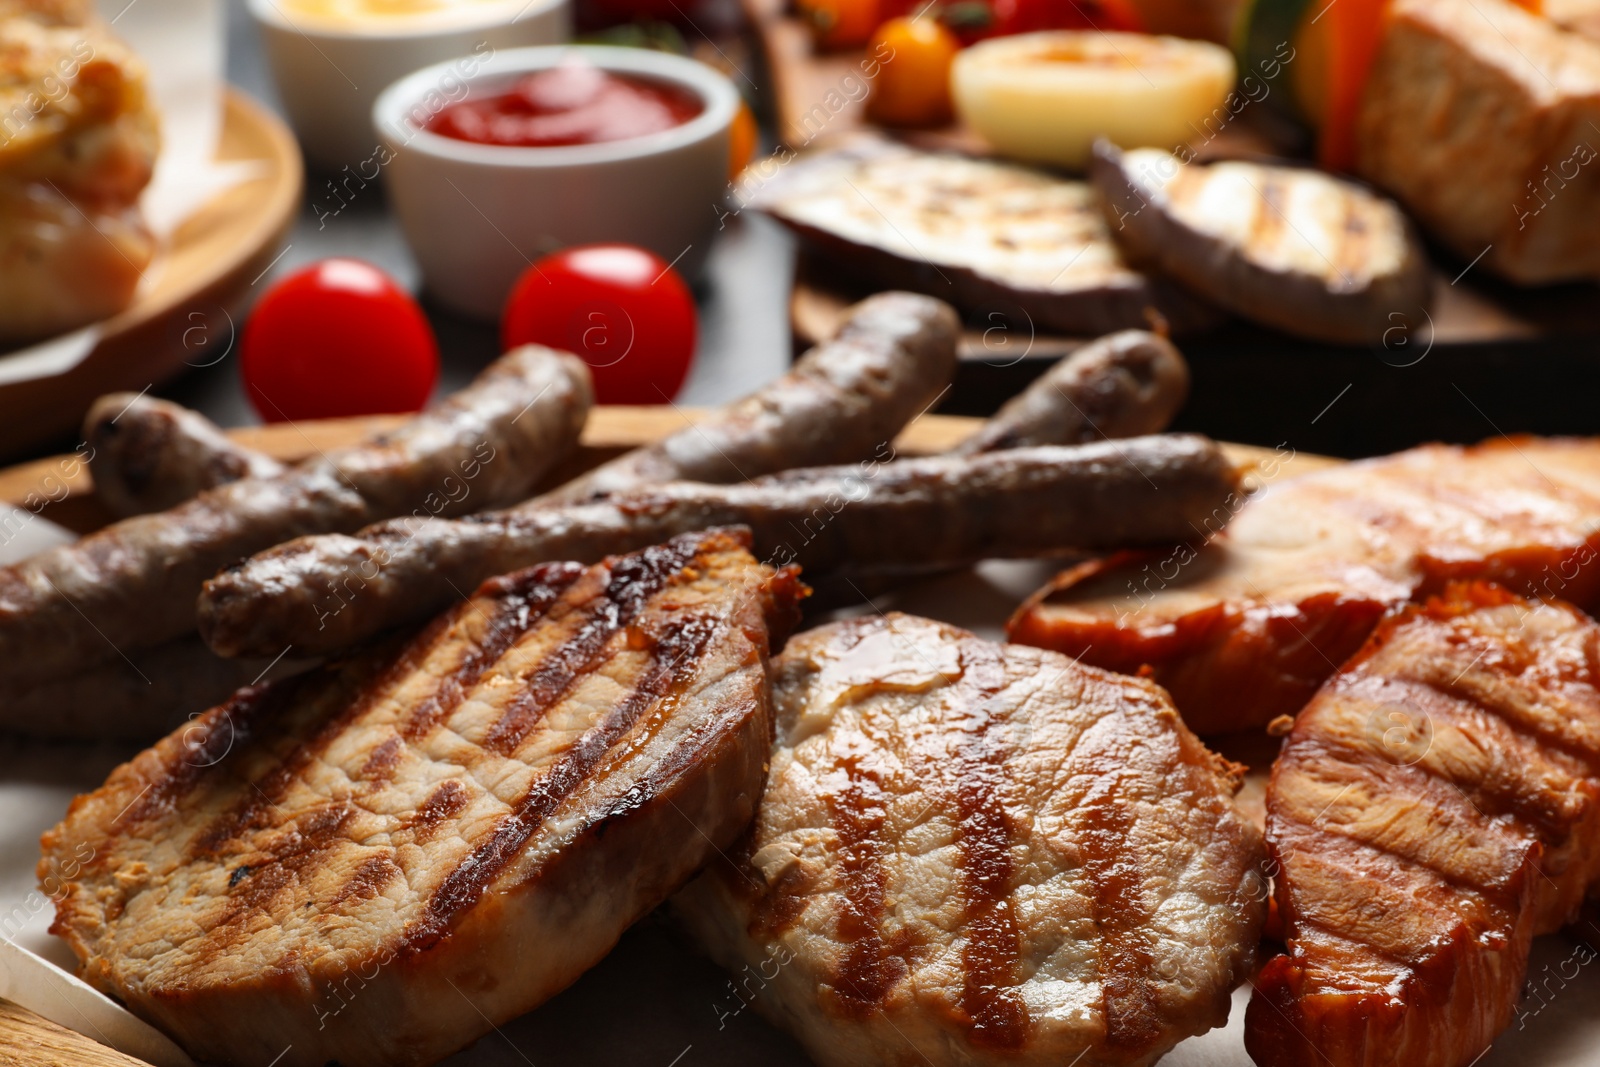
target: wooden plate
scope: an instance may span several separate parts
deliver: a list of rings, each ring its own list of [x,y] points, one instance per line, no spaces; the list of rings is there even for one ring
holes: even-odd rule
[[[233,325],[253,283],[282,250],[284,238],[294,219],[302,188],[302,161],[296,141],[279,119],[236,90],[226,91],[218,161],[257,161],[262,175],[225,190],[184,222],[164,249],[155,285],[132,306],[106,323],[101,341],[85,360],[64,374],[0,386],[0,458],[12,456],[76,429],[93,398],[110,391],[146,389],[191,365],[206,365],[232,342]]]

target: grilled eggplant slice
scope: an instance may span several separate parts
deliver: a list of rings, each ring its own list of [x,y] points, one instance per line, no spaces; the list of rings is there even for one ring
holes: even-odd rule
[[[1101,198],[1109,230],[1132,261],[1160,272],[1237,315],[1300,337],[1340,344],[1381,343],[1386,330],[1427,305],[1431,281],[1425,254],[1411,225],[1395,204],[1354,184],[1316,171],[1242,162],[1193,164],[1158,148],[1123,151],[1104,141],[1097,143],[1090,173]]]
[[[268,687],[247,688],[115,771],[98,792],[76,799],[62,824],[45,835],[39,877],[57,888],[55,932],[67,938],[89,983],[116,995],[207,1062],[305,1067],[429,1064],[553,995],[606,954],[627,926],[668,897],[749,824],[761,788],[772,730],[766,656],[793,623],[802,589],[793,574],[756,563],[743,532],[710,530],[597,565],[551,564],[495,579],[416,637]]]
[[[1158,318],[1179,334],[1216,326],[1221,316],[1176,286],[1149,278],[1130,266],[1114,244],[1088,185],[1018,166],[917,150],[871,138],[859,138],[839,148],[815,152],[784,167],[750,194],[749,202],[789,226],[845,277],[879,288],[901,288],[926,293],[954,304],[970,320],[989,327],[998,315],[1067,336],[1096,336],[1125,328],[1148,328]]]

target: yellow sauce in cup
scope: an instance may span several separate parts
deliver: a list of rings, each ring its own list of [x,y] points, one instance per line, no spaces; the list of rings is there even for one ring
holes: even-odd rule
[[[509,0],[278,0],[278,7],[290,21],[304,19],[342,27],[400,25],[411,23],[449,22],[455,17],[471,18],[485,8],[507,6]]]

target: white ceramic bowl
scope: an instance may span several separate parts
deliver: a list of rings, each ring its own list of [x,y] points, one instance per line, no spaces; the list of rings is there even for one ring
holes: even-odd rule
[[[477,318],[496,319],[514,281],[537,257],[570,245],[622,241],[653,250],[692,282],[700,273],[716,230],[727,185],[730,127],[739,107],[739,93],[724,75],[701,63],[674,55],[634,48],[572,46],[522,49],[495,54],[469,82],[472,95],[502,93],[520,77],[578,55],[604,70],[674,84],[695,93],[704,105],[701,113],[678,127],[646,136],[598,144],[551,147],[511,147],[476,144],[435,134],[422,128],[430,109],[417,106],[449,66],[443,64],[411,74],[382,93],[374,109],[373,121],[392,156],[386,167],[390,201],[432,294],[452,309]]]
[[[425,66],[453,61],[440,67],[433,86],[441,95],[455,94],[498,53],[525,46],[558,44],[571,38],[570,0],[483,0],[434,17],[400,20],[377,18],[347,25],[294,13],[279,0],[248,0],[248,7],[259,28],[280,97],[309,163],[323,170],[337,172],[348,166],[353,170],[372,157],[377,145],[372,132],[372,107],[379,94],[398,79]]]

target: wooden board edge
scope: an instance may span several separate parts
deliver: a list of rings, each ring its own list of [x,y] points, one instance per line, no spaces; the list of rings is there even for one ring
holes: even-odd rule
[[[0,502],[54,519],[82,533],[107,521],[93,500],[93,487],[84,450],[77,452],[37,460],[0,470]],[[352,445],[371,435],[394,429],[409,416],[390,415],[283,423],[230,430],[228,435],[242,444],[282,460],[291,462]],[[601,406],[592,410],[579,446],[596,461],[606,455],[652,443],[705,416],[707,410],[660,407]],[[896,440],[897,451],[913,455],[945,451],[975,430],[982,419],[929,414],[916,419]],[[1318,456],[1280,455],[1272,450],[1243,445],[1227,445],[1230,456],[1260,480],[1262,471],[1270,470],[1275,478],[1339,462]]]

